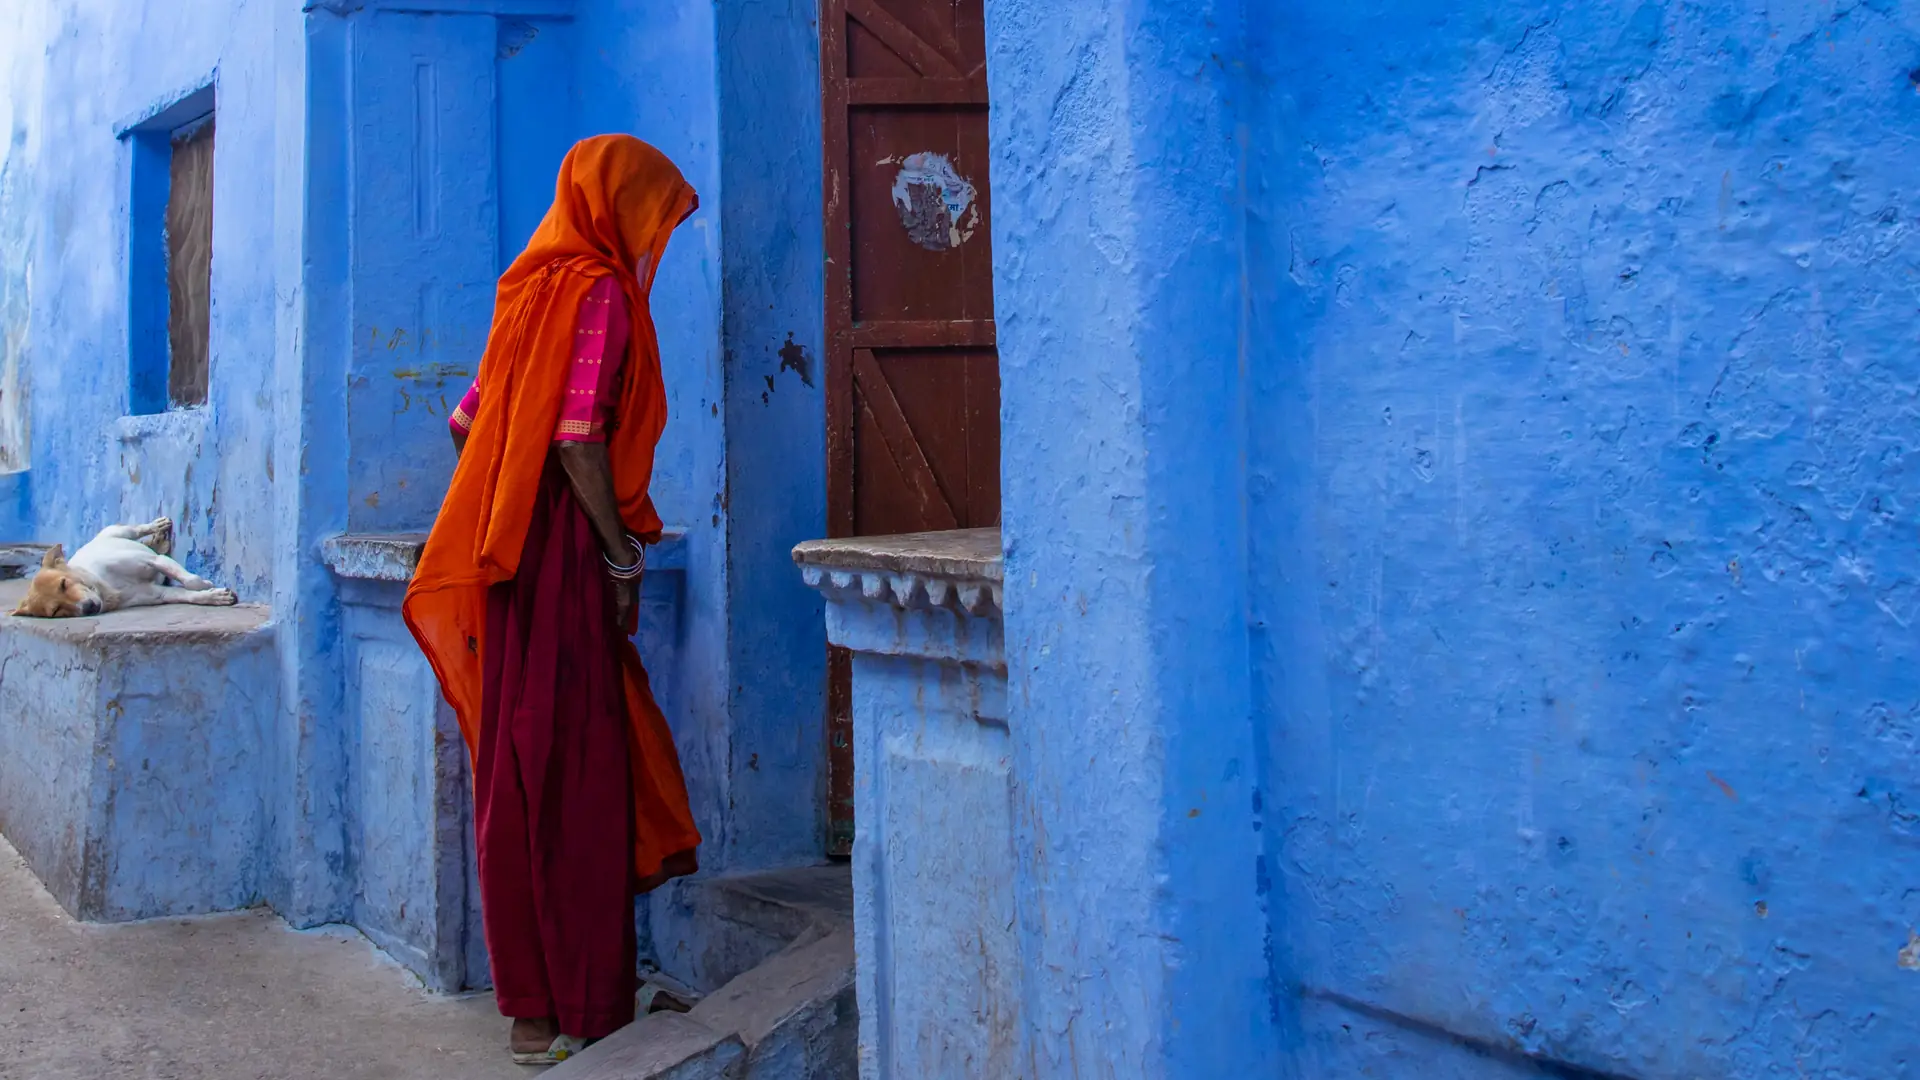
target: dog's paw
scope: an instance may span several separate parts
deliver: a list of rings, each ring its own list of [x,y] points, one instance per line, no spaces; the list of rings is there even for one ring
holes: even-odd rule
[[[205,598],[205,603],[215,606],[232,606],[238,603],[238,599],[235,593],[228,589],[218,588],[206,591],[202,594]]]

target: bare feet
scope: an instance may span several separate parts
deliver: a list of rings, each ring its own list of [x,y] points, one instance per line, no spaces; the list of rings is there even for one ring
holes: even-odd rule
[[[513,1054],[541,1053],[548,1050],[559,1033],[556,1021],[551,1018],[528,1019],[516,1018],[513,1022],[510,1037],[510,1049]]]

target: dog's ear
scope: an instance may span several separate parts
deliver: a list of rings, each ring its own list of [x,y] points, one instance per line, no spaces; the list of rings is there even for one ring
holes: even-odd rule
[[[43,569],[57,570],[66,567],[66,559],[63,546],[59,544],[55,544],[46,551],[41,564]]]

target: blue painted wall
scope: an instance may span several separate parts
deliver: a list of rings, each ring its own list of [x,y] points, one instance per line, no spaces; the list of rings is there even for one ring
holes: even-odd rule
[[[1529,1058],[1631,1076],[1908,1076],[1920,1063],[1910,1021],[1920,976],[1900,959],[1920,916],[1915,618],[1920,611],[1915,420],[1920,414],[1913,139],[1920,134],[1920,7],[1808,3],[1292,3],[1251,23],[1248,44],[1248,478],[1256,721],[1266,740],[1266,857],[1276,958],[1297,1075],[1536,1075]]]
[[[823,535],[825,523],[824,243],[818,26],[811,0],[721,0],[716,6],[723,201],[715,203],[724,232],[722,308],[725,360],[726,471],[718,511],[728,520],[726,598],[731,740],[724,766],[731,817],[719,843],[730,865],[756,870],[816,863],[825,849],[825,639],[820,599],[794,576],[789,554],[794,545]]]
[[[1064,1076],[1091,1059],[1154,1076],[1906,1076],[1916,1063],[1907,1017],[1920,987],[1920,880],[1912,866],[1920,688],[1910,645],[1920,571],[1912,435],[1920,401],[1910,145],[1920,125],[1920,10],[1897,4],[1136,4],[988,4],[994,105],[996,287],[1003,355],[1008,653],[1015,774],[1030,792],[1016,818],[1030,1074]]]
[[[473,375],[491,312],[493,278],[546,212],[559,159],[577,136],[626,131],[661,145],[703,195],[703,210],[676,235],[653,293],[671,410],[653,490],[664,518],[686,531],[686,572],[640,640],[682,751],[710,874],[810,863],[820,858],[822,654],[818,599],[791,579],[786,550],[821,531],[820,222],[816,33],[809,7],[770,12],[749,0],[690,6],[650,0],[250,0],[190,7],[130,0],[63,0],[42,6],[0,48],[7,74],[0,84],[0,393],[29,404],[0,424],[0,471],[0,537],[79,542],[104,523],[170,514],[187,564],[273,607],[281,709],[265,740],[263,896],[296,924],[357,920],[397,950],[439,948],[449,931],[406,903],[441,837],[438,771],[411,790],[394,762],[430,762],[432,697],[381,587],[347,588],[320,561],[321,543],[340,532],[399,532],[430,525],[453,463],[444,417]],[[219,117],[214,226],[212,391],[207,408],[128,418],[130,145],[115,134],[213,80]],[[697,938],[703,928],[674,925],[654,937]],[[755,510],[737,517],[728,510],[736,492]],[[406,958],[445,972],[447,957]]]
[[[0,319],[5,321],[6,356],[0,359],[0,394],[13,390],[4,373],[9,364],[26,394],[26,470],[0,478],[0,530],[8,537],[79,543],[104,524],[168,515],[177,521],[175,552],[189,567],[236,589],[247,600],[270,600],[285,535],[275,489],[278,409],[274,397],[286,313],[299,289],[300,259],[283,259],[276,217],[286,191],[287,127],[281,106],[284,75],[299,79],[298,51],[289,70],[279,34],[290,6],[253,1],[198,5],[76,2],[30,5],[8,32],[0,193]],[[207,408],[129,418],[129,231],[132,153],[122,131],[167,109],[212,80],[219,112],[213,238],[210,394]],[[263,723],[261,760],[278,761],[286,751],[282,725]],[[286,871],[280,859],[262,857],[259,888],[271,894]],[[261,791],[286,790],[266,776]],[[281,821],[280,806],[256,811]]]
[[[1023,983],[1023,1075],[1064,1078],[1098,1066],[1113,1076],[1184,1077],[1271,1076],[1274,1066],[1263,914],[1256,888],[1256,746],[1249,699],[1242,478],[1240,121],[1235,112],[1243,12],[1234,0],[1111,4],[1000,0],[986,7],[994,192],[993,237],[1002,388],[1006,656],[1013,769]]]
[[[1025,1061],[1036,1078],[1100,1060],[1143,1075],[1798,1075],[1904,1075],[1920,888],[1912,873],[1920,688],[1907,644],[1920,599],[1914,484],[1916,247],[1905,151],[1920,126],[1920,11],[1892,3],[1284,4],[991,0],[996,276],[1003,353],[1010,746],[1024,801],[1013,808]],[[795,581],[784,552],[822,528],[817,30],[806,3],[523,0],[424,17],[344,4],[139,5],[67,0],[36,12],[43,49],[11,50],[0,136],[0,314],[31,395],[31,470],[0,477],[0,528],[71,542],[109,520],[171,513],[190,565],[274,605],[283,712],[268,732],[266,896],[297,922],[387,917],[409,864],[365,842],[397,780],[367,768],[389,745],[417,752],[420,727],[346,720],[361,665],[403,673],[392,620],[350,620],[316,549],[333,532],[423,527],[452,464],[439,425],[470,371],[490,278],[539,217],[559,154],[578,133],[631,130],[673,153],[705,200],[663,265],[655,296],[673,410],[656,489],[664,516],[689,531],[678,620],[647,641],[719,872],[813,861],[820,847],[820,604]],[[125,420],[128,150],[113,132],[218,73],[213,397],[207,411]],[[695,941],[699,927],[654,925],[654,941]]]
[[[14,502],[9,531],[72,542],[109,522],[166,513],[177,519],[183,561],[254,598],[268,589],[274,530],[268,462],[275,275],[271,257],[275,60],[271,48],[273,4],[252,1],[196,6],[153,5],[131,33],[124,6],[97,2],[39,5],[10,47],[23,53],[9,68],[4,198],[0,207],[9,252],[2,262],[11,356],[21,359],[30,390],[32,499]],[[127,225],[131,153],[115,131],[174,102],[218,73],[220,124],[216,153],[221,202],[214,220],[211,405],[160,424],[123,419],[128,410]],[[252,453],[204,454],[210,446],[251,447]],[[167,49],[145,48],[145,33],[165,37]]]

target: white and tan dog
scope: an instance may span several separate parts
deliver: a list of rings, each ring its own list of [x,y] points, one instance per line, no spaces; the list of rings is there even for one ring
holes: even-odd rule
[[[170,604],[224,606],[236,604],[235,594],[191,573],[171,558],[172,522],[164,518],[144,525],[110,525],[68,559],[59,545],[50,549],[13,615],[42,618],[63,618],[91,616],[130,608]]]

